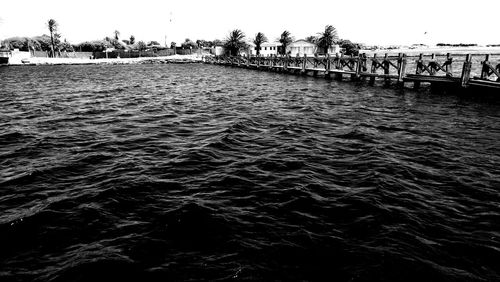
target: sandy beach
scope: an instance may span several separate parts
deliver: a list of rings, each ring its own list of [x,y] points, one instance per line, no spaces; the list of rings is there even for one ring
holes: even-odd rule
[[[133,64],[156,63],[187,63],[202,62],[202,56],[198,54],[193,54],[191,55],[176,55],[160,57],[123,58],[105,59],[93,59],[71,58],[48,58],[30,57],[17,55],[13,55],[10,59],[9,65],[17,66],[20,65],[73,65],[96,64]]]

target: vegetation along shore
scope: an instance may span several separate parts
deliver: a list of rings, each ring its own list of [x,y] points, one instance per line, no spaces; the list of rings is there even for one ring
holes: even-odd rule
[[[289,30],[285,30],[274,40],[270,40],[263,32],[259,32],[252,38],[247,37],[240,29],[231,30],[224,40],[216,39],[210,41],[201,39],[193,41],[187,37],[180,45],[172,41],[168,47],[166,42],[162,45],[156,41],[149,41],[137,40],[133,34],[124,38],[118,30],[113,31],[111,35],[99,40],[94,40],[73,44],[62,38],[57,21],[51,18],[46,23],[48,34],[32,37],[11,37],[0,42],[0,47],[9,54],[9,65],[77,64],[133,64],[156,63],[180,63],[201,62],[203,56],[218,55],[250,55],[255,56],[290,55],[311,56],[331,54],[357,55],[362,52],[370,55],[377,53],[403,53],[407,54],[430,53],[462,52],[467,53],[473,49],[485,53],[500,53],[500,44],[491,44],[485,47],[474,44],[453,44],[441,43],[436,46],[426,46],[422,44],[415,44],[411,46],[368,46],[345,39],[339,38],[336,28],[331,25],[327,25],[324,30],[303,39],[296,39]]]

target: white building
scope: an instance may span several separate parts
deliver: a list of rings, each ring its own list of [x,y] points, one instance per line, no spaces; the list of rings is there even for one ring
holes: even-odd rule
[[[329,48],[328,53],[329,54],[334,56],[338,54],[339,56],[341,52],[340,53],[341,49],[340,46],[338,44],[334,44],[333,46]]]
[[[224,55],[225,51],[225,48],[222,46],[216,46],[211,48],[210,53],[217,56]]]
[[[292,56],[297,56],[297,54],[302,57],[304,54],[310,57],[316,55],[314,54],[322,55],[323,51],[318,48],[316,44],[307,41],[302,39],[291,43],[292,44],[288,45],[286,51]],[[271,56],[278,55],[280,51],[282,44],[278,42],[267,42],[261,44],[261,48],[260,53],[261,56]],[[244,49],[240,50],[239,54],[243,56],[247,56],[248,54],[252,56],[256,56],[257,52],[255,44],[252,42],[247,42],[248,49]],[[225,54],[225,48],[221,46],[217,46],[212,48],[211,53],[215,55],[221,55]],[[336,54],[340,54],[340,49],[339,45],[335,45],[330,48],[328,52],[331,56],[335,56]]]
[[[276,42],[267,42],[262,44],[261,45],[260,55],[265,56],[277,55],[279,51],[279,47],[283,44]],[[254,51],[256,52],[255,48],[254,46]]]
[[[301,39],[300,39],[288,45],[286,51],[292,56],[296,56],[298,55],[302,57],[303,55],[312,56],[316,53],[317,48],[316,44],[308,42],[308,41]]]
[[[302,39],[296,41],[291,43],[287,48],[287,53],[289,52],[291,56],[297,56],[297,54],[301,57],[305,55],[310,56],[314,56],[317,52],[320,56],[323,52],[323,50],[322,50],[315,44]],[[333,55],[340,54],[340,49],[339,45],[334,45],[328,49],[328,54]]]
[[[267,42],[261,44],[260,55],[263,56],[268,56],[277,55],[279,51],[280,50],[278,50],[281,45],[281,43],[277,42]],[[255,56],[257,53],[256,47],[254,43],[250,42],[251,43],[248,43],[250,47],[249,50],[250,55]]]

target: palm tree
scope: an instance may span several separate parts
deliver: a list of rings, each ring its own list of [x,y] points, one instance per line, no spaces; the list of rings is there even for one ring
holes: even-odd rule
[[[338,39],[337,31],[336,28],[331,25],[327,25],[323,33],[319,33],[318,35],[317,44],[319,48],[323,49],[324,53],[328,55],[328,49],[333,46],[333,45]]]
[[[256,52],[257,56],[261,54],[260,53],[262,43],[268,42],[268,40],[266,36],[263,33],[259,32],[256,35],[254,40],[253,41],[254,45],[255,43]]]
[[[286,49],[289,44],[293,41],[292,37],[290,36],[290,32],[286,30],[281,34],[279,41],[282,45],[281,52],[282,55],[286,54]]]
[[[239,50],[245,46],[245,44],[243,40],[245,36],[245,35],[241,30],[237,29],[236,29],[232,31],[231,31],[229,35],[226,39],[224,46],[224,47],[231,53],[229,54],[234,56],[238,55]]]
[[[55,54],[54,52],[55,50],[54,34],[58,32],[57,31],[58,23],[53,19],[49,19],[48,23],[47,23],[50,34],[51,40],[51,53],[53,58]]]
[[[305,38],[306,41],[311,43],[316,44],[318,39],[316,36],[309,36]]]
[[[204,40],[202,40],[198,39],[197,41],[196,39],[196,44],[198,48],[201,48],[206,46],[207,44],[208,43]]]
[[[117,30],[114,31],[115,39],[118,40],[119,40],[120,32]]]

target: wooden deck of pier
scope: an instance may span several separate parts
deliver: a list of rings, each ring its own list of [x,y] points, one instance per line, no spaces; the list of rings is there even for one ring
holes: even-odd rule
[[[471,77],[472,61],[471,55],[465,55],[464,61],[461,67],[460,76],[453,72],[456,65],[451,54],[447,54],[445,58],[437,59],[433,53],[429,58],[421,54],[415,60],[416,67],[414,73],[407,73],[409,57],[404,54],[393,56],[386,54],[381,58],[375,54],[372,58],[362,54],[356,57],[350,56],[317,56],[311,57],[271,56],[267,57],[257,56],[213,56],[203,58],[206,63],[247,68],[251,69],[273,71],[296,74],[319,76],[341,80],[347,76],[352,81],[362,81],[367,80],[372,86],[376,80],[383,80],[386,85],[396,82],[399,86],[405,86],[405,83],[413,83],[413,88],[419,88],[421,83],[438,84],[445,87],[464,88],[483,88],[492,89],[500,94],[500,63],[495,64],[490,61],[490,55],[486,55],[480,66],[481,72],[480,76]]]

